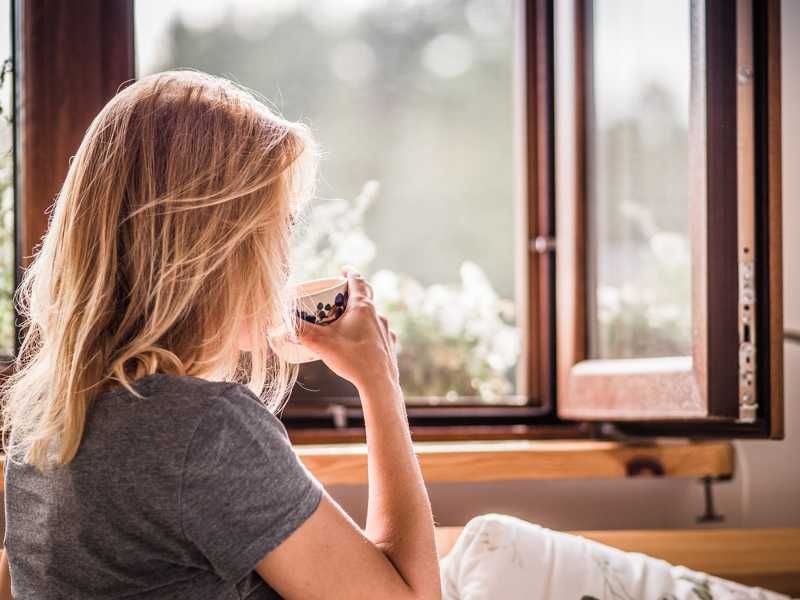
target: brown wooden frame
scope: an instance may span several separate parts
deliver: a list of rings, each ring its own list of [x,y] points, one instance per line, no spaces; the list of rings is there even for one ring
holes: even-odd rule
[[[727,176],[739,160],[738,172],[748,168],[746,154],[737,154],[737,141],[749,144],[744,124],[755,117],[741,114],[753,106],[742,102],[737,111],[737,27],[735,3],[693,1],[692,97],[690,115],[690,185],[692,196],[693,356],[662,359],[587,360],[586,174],[588,82],[587,1],[569,0],[557,3],[560,24],[556,89],[557,173],[557,247],[558,415],[564,418],[624,421],[701,419],[730,423],[739,417],[739,327],[737,179]],[[760,184],[760,223],[769,223],[766,235],[755,222],[756,260],[766,258],[770,268],[755,270],[767,285],[756,285],[758,326],[762,316],[770,328],[757,336],[763,347],[768,339],[771,347],[758,353],[760,398],[769,400],[759,409],[761,422],[774,437],[781,437],[782,375],[781,335],[780,274],[780,150],[779,35],[758,35],[759,19],[767,22],[769,31],[779,31],[779,3],[773,0],[755,5],[750,31],[754,33],[756,62],[755,69],[756,118],[755,158],[768,157],[767,163],[748,166],[757,176],[738,180],[738,186]],[[757,119],[768,113],[766,125]]]
[[[16,123],[17,178],[16,203],[19,274],[33,256],[48,225],[48,211],[65,176],[69,162],[92,118],[120,86],[134,77],[133,0],[84,0],[78,12],[55,0],[16,0],[16,45],[17,66]],[[662,466],[664,476],[729,476],[734,462],[730,445],[673,445],[569,444],[568,451],[551,446],[522,448],[506,444],[510,438],[554,439],[591,437],[592,429],[584,425],[531,424],[528,414],[522,424],[439,426],[413,429],[415,439],[443,440],[484,439],[503,441],[497,454],[492,447],[441,444],[441,451],[423,461],[444,476],[455,477],[449,466],[454,462],[469,466],[474,478],[488,480],[528,474],[539,477],[564,476],[565,468],[594,477],[642,476],[646,471],[626,467],[631,460],[645,458]],[[540,16],[550,10],[551,0],[535,0],[534,13],[526,12],[526,28],[536,25],[545,37],[528,43],[525,74],[528,114],[525,143],[538,160],[529,157],[525,191],[529,204],[528,238],[552,235],[553,215],[549,203],[552,198],[552,127],[548,115],[552,109],[550,25]],[[545,252],[532,260],[530,285],[539,286],[540,298],[529,306],[530,320],[540,323],[542,330],[553,326],[546,311],[552,311],[552,254]],[[529,365],[539,370],[539,397],[549,398],[551,364],[531,357]],[[291,431],[292,441],[304,442],[323,440],[313,430]],[[363,429],[347,430],[334,441],[363,440]],[[538,340],[538,351],[543,361],[550,360],[551,335],[548,342]],[[554,457],[550,469],[543,469],[542,455]],[[545,160],[551,165],[545,173],[538,167]],[[309,449],[308,460],[323,461]],[[337,461],[335,451],[326,457]],[[475,457],[481,465],[476,474]]]
[[[708,238],[700,257],[722,267],[705,280],[707,301],[697,308],[723,306],[724,319],[711,318],[701,335],[714,341],[712,355],[699,355],[691,369],[681,362],[661,363],[661,374],[638,377],[617,368],[618,378],[591,369],[602,365],[581,364],[586,352],[585,305],[584,169],[585,127],[583,61],[586,56],[583,36],[576,36],[566,47],[574,61],[574,120],[561,129],[559,140],[572,136],[572,151],[561,155],[556,166],[554,146],[553,0],[517,0],[523,31],[520,106],[524,125],[518,140],[524,149],[521,188],[525,200],[519,232],[525,243],[521,264],[529,300],[524,317],[530,336],[524,356],[529,396],[534,402],[523,416],[517,407],[500,416],[504,407],[496,407],[492,416],[463,406],[436,426],[416,429],[426,439],[491,439],[556,436],[552,418],[541,420],[557,394],[562,417],[623,419],[708,417],[727,423],[733,416],[728,392],[736,383],[726,372],[732,353],[721,344],[731,338],[731,314],[736,321],[736,305],[722,293],[738,284],[730,275],[730,255],[714,249],[732,242],[728,231],[721,242]],[[16,0],[16,106],[18,274],[27,265],[48,225],[48,211],[88,123],[120,86],[134,77],[133,0],[87,0],[74,12],[56,0]],[[762,199],[755,214],[757,242],[769,248],[758,256],[757,278],[767,300],[758,304],[761,372],[770,376],[759,378],[759,397],[772,399],[761,414],[773,435],[781,435],[782,385],[782,333],[780,265],[780,27],[778,0],[768,0],[754,11],[755,112],[754,145],[768,151],[755,153],[755,193]],[[702,213],[706,219],[724,218],[727,205],[713,201],[731,190],[706,180],[710,200]],[[726,382],[709,396],[698,370],[706,369]],[[575,403],[573,379],[580,379],[594,405]],[[582,0],[559,0],[557,8],[572,7],[577,24],[583,19]],[[710,132],[713,141],[730,151],[730,133],[723,128]],[[563,436],[590,436],[585,427],[564,427]],[[556,232],[553,203],[557,179],[560,199],[558,228]],[[630,401],[619,395],[622,388],[642,391],[641,396]],[[557,355],[555,345],[555,292],[559,298]],[[730,104],[731,87],[711,86]],[[342,439],[359,439],[363,430],[348,429]],[[709,60],[729,61],[729,53],[709,54]],[[312,429],[298,434],[306,441],[319,438]],[[553,234],[557,233],[558,267],[552,252]],[[723,3],[708,3],[712,10],[726,12]],[[329,440],[334,429],[317,432]],[[674,384],[681,384],[685,393],[675,393]],[[722,160],[708,168],[727,168]],[[556,267],[561,273],[554,291]],[[664,399],[667,411],[657,404]],[[704,422],[701,434],[711,425]]]
[[[767,0],[761,3],[754,3],[754,37],[758,42],[754,44],[754,63],[756,71],[754,101],[758,108],[755,112],[754,144],[765,150],[756,154],[756,192],[762,200],[758,203],[757,224],[757,235],[766,240],[768,252],[760,254],[757,268],[759,288],[765,292],[764,299],[757,308],[761,339],[769,342],[761,344],[761,372],[766,375],[759,380],[759,396],[768,400],[761,403],[767,410],[764,419],[770,437],[781,440],[784,436],[784,370],[783,271],[782,202],[782,161],[781,78],[781,33],[780,0]]]
[[[519,327],[525,332],[517,382],[529,402],[526,406],[484,406],[468,405],[409,408],[409,416],[418,439],[483,439],[552,437],[546,417],[552,413],[555,403],[555,258],[551,241],[555,236],[554,191],[553,71],[553,0],[515,0],[519,58],[515,81],[516,122],[521,125],[515,133],[518,162],[518,227],[515,233],[519,241],[516,257],[517,272],[516,281],[520,310]],[[316,362],[301,368],[300,380],[317,392],[310,394],[301,388],[295,388],[283,417],[294,438],[309,441],[345,441],[364,440],[363,430],[352,422],[360,423],[360,405],[354,388],[331,374]],[[348,426],[336,429],[302,424],[302,415],[315,414],[318,420],[326,420],[326,406],[319,405],[315,411],[308,401],[314,399],[340,405],[333,410],[348,415]],[[574,427],[563,426],[561,436],[581,436]]]
[[[132,79],[134,70],[132,15],[133,0],[86,0],[79,9],[54,0],[13,0],[11,5],[13,66],[15,195],[14,219],[15,239],[15,259],[14,288],[18,286],[24,269],[28,266],[48,225],[48,211],[66,174],[69,158],[76,150],[86,128],[93,117],[124,81]],[[10,371],[23,334],[17,327],[15,333],[14,356],[0,356],[0,379]]]
[[[19,75],[16,112],[16,146],[18,157],[16,220],[18,265],[15,280],[18,284],[48,226],[48,212],[65,177],[68,164],[92,118],[121,85],[135,77],[133,20],[134,0],[86,0],[77,12],[54,0],[15,0],[16,70]],[[530,424],[553,404],[552,351],[554,329],[552,311],[554,258],[551,252],[536,253],[530,240],[553,237],[554,219],[552,209],[552,125],[552,0],[515,0],[520,17],[519,54],[523,57],[517,74],[518,112],[522,163],[518,190],[522,198],[519,236],[522,242],[517,262],[519,266],[520,296],[531,300],[523,305],[523,327],[531,333],[526,341],[519,381],[532,405],[528,408],[454,407],[451,426],[449,416],[438,419],[436,426],[424,428],[423,437],[450,438],[553,437],[553,432],[533,430]],[[356,395],[349,386],[333,382],[332,395]],[[304,438],[329,439],[332,431],[304,430]],[[339,434],[342,439],[353,439],[353,429]],[[429,411],[430,416],[444,412],[441,408]],[[564,428],[565,436],[575,428]],[[413,415],[424,410],[411,409]],[[23,332],[18,332],[17,347]]]
[[[121,85],[134,77],[133,30],[133,0],[83,0],[79,6],[56,0],[15,0],[16,141],[17,171],[16,191],[17,283],[23,270],[28,266],[48,226],[48,212],[65,177],[70,158],[77,150],[84,133],[90,122]]]
[[[553,67],[553,4],[551,0],[530,0],[521,4],[523,30],[520,35],[525,46],[523,57],[524,113],[520,119],[525,125],[523,185],[526,199],[527,219],[522,221],[525,227],[522,239],[529,242],[523,250],[522,262],[528,266],[528,278],[518,278],[526,284],[522,292],[528,299],[528,327],[524,328],[528,342],[529,393],[542,407],[552,407],[555,403],[555,310],[555,261],[553,241],[555,234],[554,188]]]

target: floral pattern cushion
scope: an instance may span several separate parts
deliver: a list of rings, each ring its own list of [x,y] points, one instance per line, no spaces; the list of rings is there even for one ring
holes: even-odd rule
[[[472,519],[464,529],[450,553],[441,560],[443,600],[789,600],[788,596],[745,586],[665,562],[639,553],[625,552],[579,536],[558,532],[506,515],[490,514]]]

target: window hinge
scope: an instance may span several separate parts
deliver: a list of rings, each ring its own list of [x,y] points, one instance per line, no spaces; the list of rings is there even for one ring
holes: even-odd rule
[[[556,241],[554,237],[544,236],[538,236],[530,241],[530,251],[540,254],[543,254],[555,252],[556,248]]]
[[[757,402],[755,380],[756,372],[756,346],[754,321],[755,313],[754,269],[752,260],[742,260],[739,264],[739,422],[751,423],[756,420],[758,406]]]

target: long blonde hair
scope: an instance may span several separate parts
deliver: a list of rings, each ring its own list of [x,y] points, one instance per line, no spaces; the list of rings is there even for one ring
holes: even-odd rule
[[[131,381],[155,372],[199,376],[244,383],[273,410],[279,408],[297,379],[297,366],[285,363],[270,349],[267,332],[278,326],[296,334],[295,304],[286,295],[291,222],[312,191],[317,154],[306,126],[279,118],[252,92],[227,80],[191,70],[173,70],[144,77],[119,91],[93,120],[74,158],[50,214],[48,230],[14,297],[25,334],[13,373],[3,384],[3,435],[9,455],[19,450],[24,461],[40,467],[71,462],[79,448],[89,407],[100,392],[119,384],[140,397]],[[249,332],[253,351],[240,353],[238,341],[243,323]]]

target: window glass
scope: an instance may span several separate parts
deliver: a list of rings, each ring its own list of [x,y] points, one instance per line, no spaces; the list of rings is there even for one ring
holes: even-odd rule
[[[632,358],[686,355],[691,353],[690,331],[691,321],[688,172],[688,128],[690,45],[689,0],[595,0],[591,7],[589,47],[591,51],[588,132],[589,166],[587,188],[589,203],[588,299],[590,358]]]
[[[512,123],[513,34],[511,0],[285,0],[265,2],[227,0],[139,1],[136,5],[137,64],[141,75],[173,67],[192,67],[231,78],[268,97],[286,118],[308,122],[324,150],[318,194],[295,237],[293,280],[339,274],[340,264],[354,263],[374,285],[376,303],[398,333],[401,381],[409,402],[525,403],[527,394],[516,385],[521,342],[515,318]]]
[[[0,355],[8,356],[13,355],[15,343],[13,298],[15,262],[14,223],[14,179],[13,156],[13,102],[12,87],[13,69],[11,34],[11,7],[10,0],[0,1],[0,187]]]

